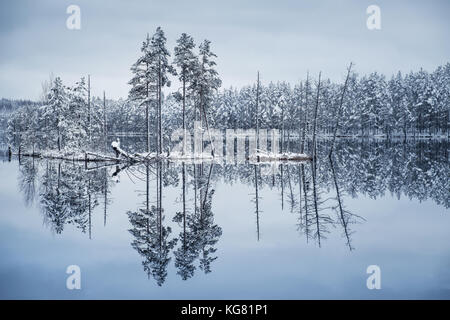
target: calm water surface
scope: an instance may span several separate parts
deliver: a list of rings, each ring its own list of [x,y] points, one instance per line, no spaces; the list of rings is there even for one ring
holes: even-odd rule
[[[287,299],[312,298],[363,299],[398,298],[450,299],[450,171],[448,159],[449,142],[445,141],[386,142],[380,141],[342,140],[338,143],[337,151],[331,161],[326,155],[327,145],[320,145],[317,166],[309,162],[278,165],[207,163],[156,163],[135,166],[89,164],[21,158],[0,161],[0,299],[108,299],[112,298],[139,299]],[[68,290],[66,269],[70,264],[81,267],[81,290]],[[366,285],[368,265],[378,265],[381,269],[381,290],[369,290]]]

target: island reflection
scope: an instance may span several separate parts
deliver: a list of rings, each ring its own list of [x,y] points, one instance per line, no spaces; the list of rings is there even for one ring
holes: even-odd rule
[[[160,286],[166,281],[168,266],[173,258],[178,275],[184,280],[191,278],[197,270],[206,273],[213,272],[214,262],[220,256],[217,247],[223,229],[214,220],[214,198],[217,185],[241,183],[251,187],[254,193],[242,195],[254,204],[256,242],[261,238],[259,225],[263,218],[264,200],[261,196],[261,190],[269,190],[280,195],[280,210],[288,210],[297,216],[297,228],[306,241],[321,246],[331,229],[339,229],[344,243],[350,251],[356,247],[351,238],[359,223],[365,223],[364,212],[351,212],[346,206],[346,200],[364,195],[374,199],[381,199],[387,194],[423,201],[429,199],[448,209],[450,204],[448,155],[449,141],[412,141],[406,142],[349,139],[339,141],[333,158],[328,158],[326,140],[318,144],[318,160],[314,162],[266,164],[187,163],[181,162],[173,163],[162,161],[145,164],[84,165],[76,162],[34,159],[22,157],[19,162],[19,186],[27,205],[38,204],[42,211],[44,222],[55,233],[62,234],[66,225],[73,225],[91,239],[93,210],[98,207],[103,211],[103,224],[107,223],[108,212],[114,204],[110,196],[112,188],[123,179],[138,180],[145,184],[145,191],[141,196],[142,204],[128,210],[129,231],[133,238],[131,245],[141,257],[144,272]],[[179,191],[176,212],[165,212],[164,193],[169,186]],[[174,234],[169,222],[176,223],[181,231]]]

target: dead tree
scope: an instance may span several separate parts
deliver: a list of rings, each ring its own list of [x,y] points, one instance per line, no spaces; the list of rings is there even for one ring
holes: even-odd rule
[[[352,232],[350,230],[348,225],[352,222],[352,218],[363,220],[365,220],[361,217],[353,214],[344,208],[342,196],[339,187],[337,180],[337,177],[335,169],[334,163],[330,155],[329,159],[335,188],[336,192],[337,207],[338,211],[338,215],[340,223],[343,228],[347,246],[348,246],[350,251],[354,249],[351,243],[351,236]]]
[[[258,178],[257,165],[254,165],[254,169],[255,187],[255,209],[256,217],[257,237],[257,241],[259,241],[260,237],[259,218],[259,212],[260,214],[259,207],[259,199]]]
[[[305,85],[305,95],[304,114],[304,122],[303,126],[302,135],[301,148],[300,153],[304,153],[304,149],[306,136],[306,130],[308,118],[307,116],[308,110],[308,103],[309,83],[309,73],[307,73],[307,77]]]
[[[319,103],[320,90],[321,80],[321,72],[319,72],[319,76],[318,80],[317,91],[316,102],[314,112],[313,134],[312,149],[313,147],[313,161],[316,161],[316,134],[317,122],[317,118]]]
[[[91,143],[91,106],[90,89],[90,75],[88,75],[88,135],[89,143]]]
[[[108,139],[107,138],[108,134],[107,129],[107,121],[106,104],[106,100],[105,91],[103,91],[103,125],[104,141],[105,145],[104,146],[105,153],[107,152],[108,146],[107,148],[107,143]]]
[[[256,103],[255,114],[256,120],[256,145],[257,153],[259,150],[259,92],[260,88],[259,77],[259,70],[257,73],[257,84],[256,91],[257,89],[256,96]]]
[[[330,158],[333,151],[336,137],[338,128],[339,126],[339,121],[341,116],[343,103],[346,91],[351,70],[352,64],[353,63],[350,63],[347,74],[346,78],[342,92],[340,99],[340,103],[336,114],[336,123],[334,129],[332,141],[329,154]]]

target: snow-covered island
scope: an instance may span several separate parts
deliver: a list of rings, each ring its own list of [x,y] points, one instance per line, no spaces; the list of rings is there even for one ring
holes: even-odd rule
[[[184,152],[173,150],[172,133],[179,128],[192,134],[196,122],[200,124],[206,144],[211,139],[211,131],[269,130],[274,128],[280,132],[279,150],[266,150],[269,140],[264,136],[258,138],[263,146],[255,146],[262,151],[250,152],[246,159],[253,162],[278,161],[299,161],[315,159],[318,138],[331,140],[329,154],[333,153],[334,141],[338,138],[379,138],[386,139],[449,138],[450,62],[429,73],[423,69],[404,75],[399,73],[389,79],[376,72],[360,77],[352,69],[352,64],[348,67],[345,81],[341,84],[323,78],[321,72],[315,80],[308,73],[305,80],[293,85],[283,82],[261,84],[258,71],[255,84],[239,88],[219,89],[222,83],[216,68],[217,56],[211,51],[211,41],[205,40],[197,46],[191,36],[184,33],[178,38],[172,56],[166,45],[166,36],[159,26],[152,36],[147,35],[140,49],[140,56],[131,66],[130,90],[127,99],[107,99],[105,91],[102,98],[91,95],[91,77],[83,77],[72,86],[65,86],[60,77],[52,77],[43,84],[42,98],[37,102],[2,102],[17,106],[9,110],[4,124],[8,139],[7,144],[10,154],[77,161],[145,161],[159,159],[178,161],[206,161],[221,158],[222,153],[201,150]],[[141,137],[140,149],[131,151],[125,142],[118,144],[117,137]],[[170,89],[173,79],[180,85]],[[235,152],[231,146],[228,151]]]

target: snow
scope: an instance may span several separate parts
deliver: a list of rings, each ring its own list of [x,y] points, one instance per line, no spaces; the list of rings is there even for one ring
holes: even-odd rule
[[[115,161],[117,160],[109,155],[79,150],[60,150],[62,151],[54,150],[43,150],[45,151],[33,152],[25,152],[21,153],[21,156],[25,156],[41,158],[54,159],[77,161]]]
[[[290,152],[282,153],[274,153],[260,151],[251,155],[250,155],[248,160],[251,162],[259,162],[282,161],[308,161],[312,159],[309,155],[302,153],[294,153]]]

